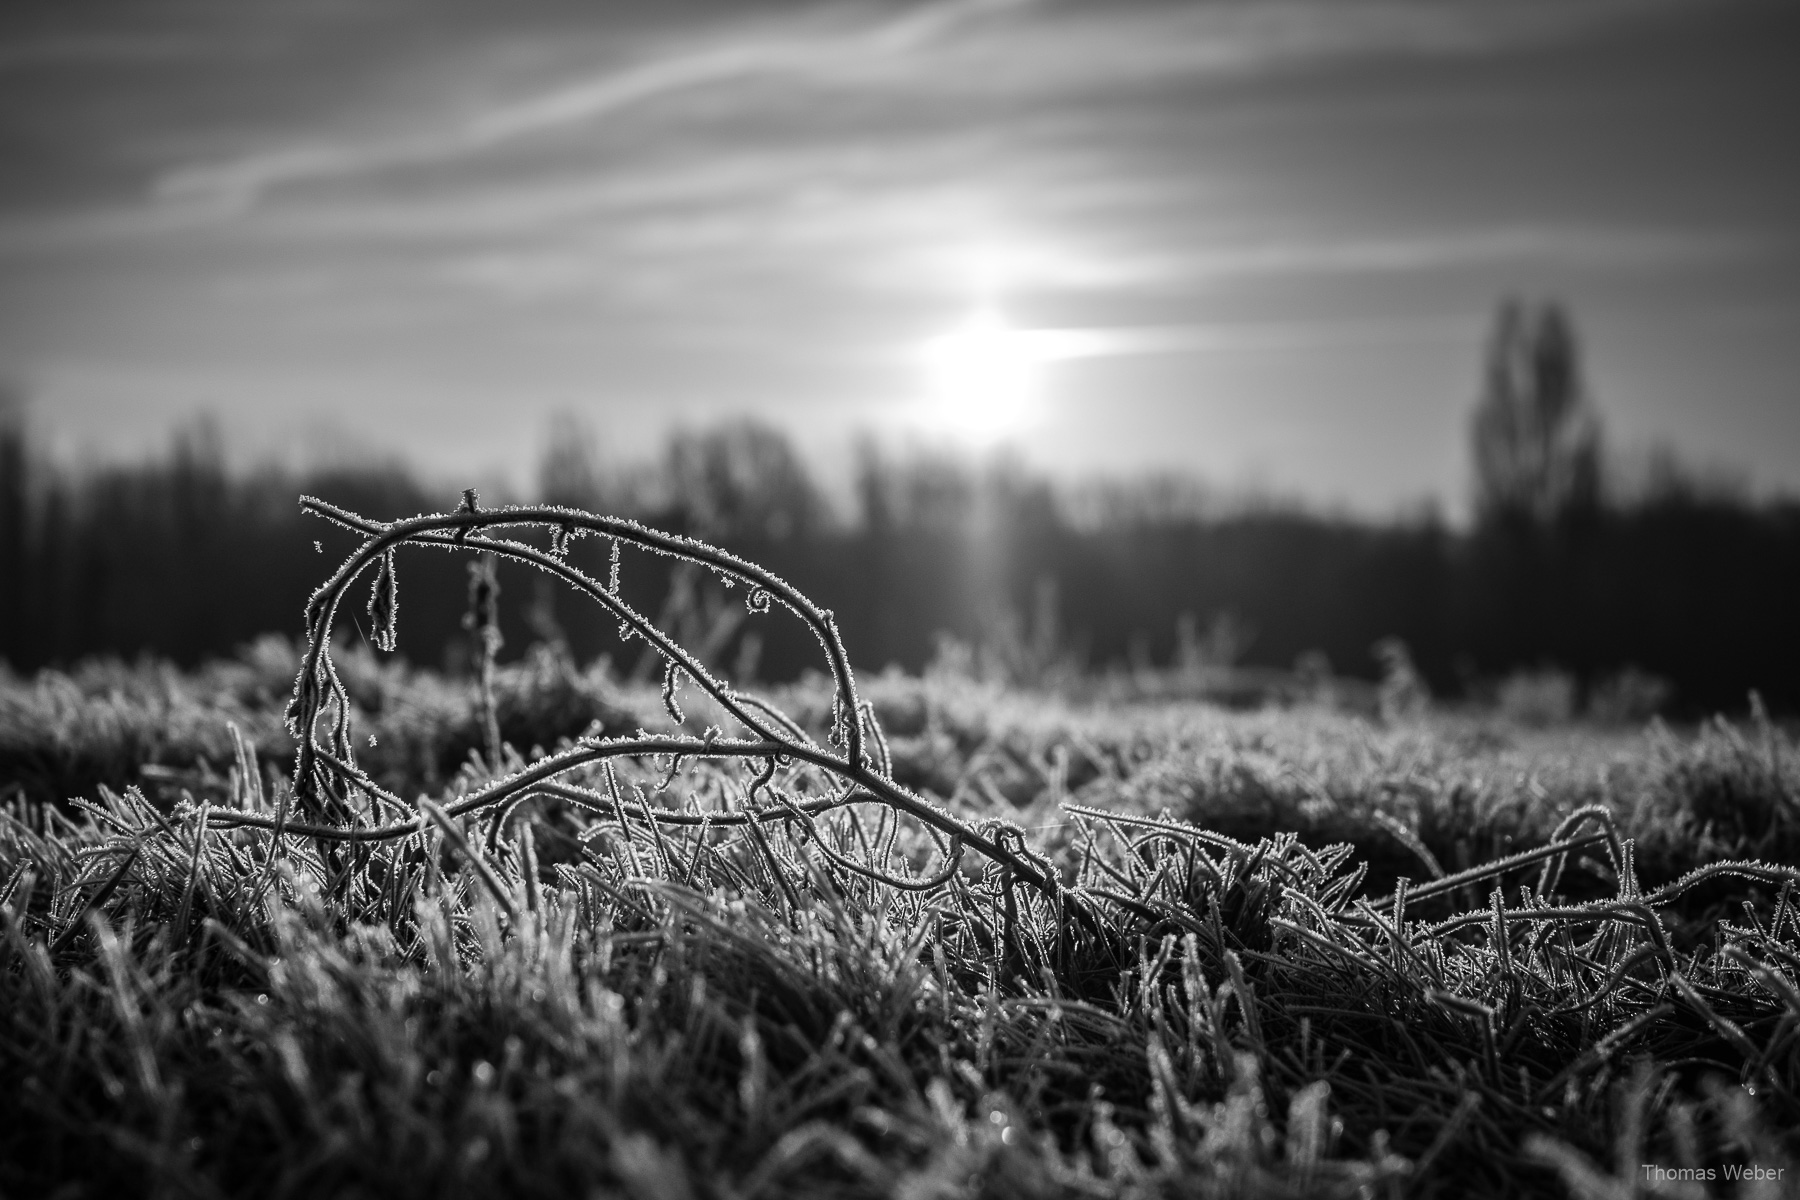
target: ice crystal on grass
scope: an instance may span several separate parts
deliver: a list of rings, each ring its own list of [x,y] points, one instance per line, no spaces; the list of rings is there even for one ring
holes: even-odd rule
[[[366,540],[309,605],[306,647],[259,670],[296,679],[290,743],[265,699],[181,774],[92,788],[70,808],[14,794],[0,825],[0,1190],[244,1194],[779,1197],[1644,1195],[1641,1169],[1792,1171],[1800,1110],[1800,916],[1795,909],[1794,745],[1777,729],[1712,728],[1676,749],[1641,751],[1597,793],[1585,768],[1539,777],[1467,748],[1423,713],[1387,728],[1296,715],[1232,717],[1192,706],[1081,715],[968,681],[855,680],[831,617],[782,580],[702,544],[563,509],[479,509],[382,524],[318,507]],[[471,719],[469,699],[329,640],[341,597],[422,549],[491,555],[543,569],[600,605],[663,660],[667,690],[535,753],[513,741],[431,784],[407,755],[432,758],[433,728]],[[756,695],[721,677],[601,581],[511,532],[528,524],[700,562],[814,627],[827,667],[821,684]],[[7,719],[20,742],[131,757],[139,726],[204,723],[172,684],[160,709],[54,689]],[[491,715],[574,720],[596,688],[549,661],[495,669]],[[293,761],[291,777],[264,771],[258,750]],[[112,711],[112,733],[69,731]]]

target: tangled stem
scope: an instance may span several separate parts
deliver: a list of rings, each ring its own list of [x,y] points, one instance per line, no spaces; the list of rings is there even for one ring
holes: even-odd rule
[[[216,810],[207,819],[214,826],[260,828],[330,844],[378,842],[418,834],[432,823],[506,809],[533,794],[553,795],[623,820],[667,824],[747,825],[758,834],[764,822],[787,821],[808,830],[819,813],[871,802],[912,818],[949,841],[945,868],[935,877],[903,881],[867,864],[845,864],[858,873],[916,888],[947,884],[965,847],[977,852],[1060,907],[1071,897],[1047,862],[1025,850],[1015,830],[974,826],[896,783],[872,708],[859,701],[853,672],[833,616],[780,577],[753,563],[704,542],[647,528],[634,521],[555,506],[513,506],[482,510],[468,494],[459,510],[383,523],[358,515],[313,497],[302,497],[302,508],[365,538],[306,604],[307,643],[288,716],[298,744],[293,782],[298,814]],[[669,679],[684,675],[750,732],[745,738],[664,734],[587,738],[499,779],[428,809],[406,804],[357,768],[349,734],[350,699],[331,659],[330,634],[344,597],[362,574],[376,564],[381,610],[390,630],[394,615],[393,553],[400,545],[472,551],[528,565],[559,579],[606,610],[626,633],[641,637],[664,661]],[[702,566],[747,586],[753,612],[779,605],[806,624],[820,643],[834,687],[834,745],[822,747],[788,716],[763,699],[739,691],[620,596],[617,547],[627,545]],[[745,810],[700,816],[620,803],[559,778],[591,763],[667,755],[677,770],[682,760],[751,760],[764,764]],[[766,788],[776,764],[809,763],[839,781],[840,791],[798,803]],[[566,560],[572,539],[588,532],[611,539],[615,551],[606,583]],[[358,790],[384,805],[420,816],[384,824],[359,823],[348,798]],[[505,533],[533,529],[549,530],[550,552]],[[1093,917],[1076,904],[1075,914],[1089,924]],[[773,802],[756,804],[759,790],[773,796]]]

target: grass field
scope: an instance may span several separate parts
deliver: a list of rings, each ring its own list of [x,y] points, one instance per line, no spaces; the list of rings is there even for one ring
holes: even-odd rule
[[[1241,713],[1174,700],[1086,705],[947,675],[863,679],[870,721],[846,720],[832,676],[770,690],[753,720],[802,753],[726,753],[747,727],[675,673],[659,694],[540,651],[477,686],[339,650],[328,676],[309,676],[308,648],[273,639],[198,672],[99,664],[0,685],[0,1192],[7,1196],[256,1195],[701,1197],[1791,1195],[1800,1189],[1800,909],[1800,745],[1761,714],[1689,728],[1525,730],[1482,715],[1439,713],[1391,723],[1316,707]],[[342,689],[287,721],[296,675]],[[318,729],[332,725],[310,766],[295,774],[296,728]],[[316,813],[393,836],[335,839]],[[830,763],[856,760],[856,728],[872,765],[855,778]],[[937,827],[890,795],[932,801]],[[518,781],[594,752],[541,784]]]

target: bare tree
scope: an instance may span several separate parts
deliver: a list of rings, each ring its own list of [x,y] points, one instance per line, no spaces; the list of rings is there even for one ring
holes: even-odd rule
[[[743,535],[783,538],[808,534],[826,522],[826,507],[797,452],[780,430],[752,421],[742,419],[699,432],[677,432],[668,446],[666,475],[676,506],[684,511],[693,530],[703,536],[718,538]]]
[[[1534,307],[1509,299],[1500,309],[1488,351],[1483,395],[1471,421],[1477,512],[1484,521],[1505,515],[1548,522],[1566,513],[1594,506],[1599,500],[1601,440],[1599,423],[1582,382],[1578,342],[1572,324],[1561,307],[1553,302]]]

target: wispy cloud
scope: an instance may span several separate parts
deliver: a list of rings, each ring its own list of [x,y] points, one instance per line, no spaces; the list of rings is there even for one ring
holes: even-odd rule
[[[1451,314],[1381,319],[1335,319],[1327,321],[1227,322],[1148,326],[1045,328],[1020,331],[1018,335],[1040,361],[1057,362],[1090,359],[1157,357],[1256,350],[1308,350],[1352,346],[1398,346],[1423,342],[1468,341],[1479,336],[1486,314]]]
[[[162,177],[155,190],[160,198],[191,202],[221,212],[242,211],[276,185],[455,158],[573,124],[594,121],[672,94],[756,76],[803,75],[812,72],[837,74],[879,57],[906,53],[945,36],[967,22],[1028,5],[1033,0],[942,0],[912,8],[898,17],[844,29],[813,30],[806,21],[748,33],[738,28],[727,29],[724,36],[700,34],[698,47],[680,49],[495,108],[453,127],[427,129],[410,136],[373,141],[330,141],[254,153],[223,162],[178,168]]]
[[[1526,267],[1550,264],[1568,268],[1648,270],[1741,260],[1788,248],[1785,240],[1756,233],[1672,228],[1617,228],[1569,223],[1551,226],[1491,226],[1402,235],[1359,235],[1343,229],[1329,234],[1296,232],[1281,236],[1254,236],[1220,244],[1191,246],[1174,252],[1126,251],[1118,255],[1119,269],[1144,286],[1179,286],[1248,277],[1289,276],[1376,275],[1501,266]]]
[[[1372,52],[1466,53],[1569,28],[1620,7],[1612,0],[1558,6],[1442,5],[1410,0],[1271,0],[1248,4],[1046,6],[1039,0],[935,0],[874,20],[862,6],[826,5],[793,14],[675,30],[637,58],[447,123],[421,122],[411,133],[366,139],[325,137],[172,168],[157,181],[155,196],[220,213],[240,212],[283,185],[461,159],[563,128],[607,119],[686,92],[776,78],[838,88],[906,91],[925,104],[961,95],[1049,98],[1104,87],[1142,88],[1172,78],[1240,73],[1288,62]]]

